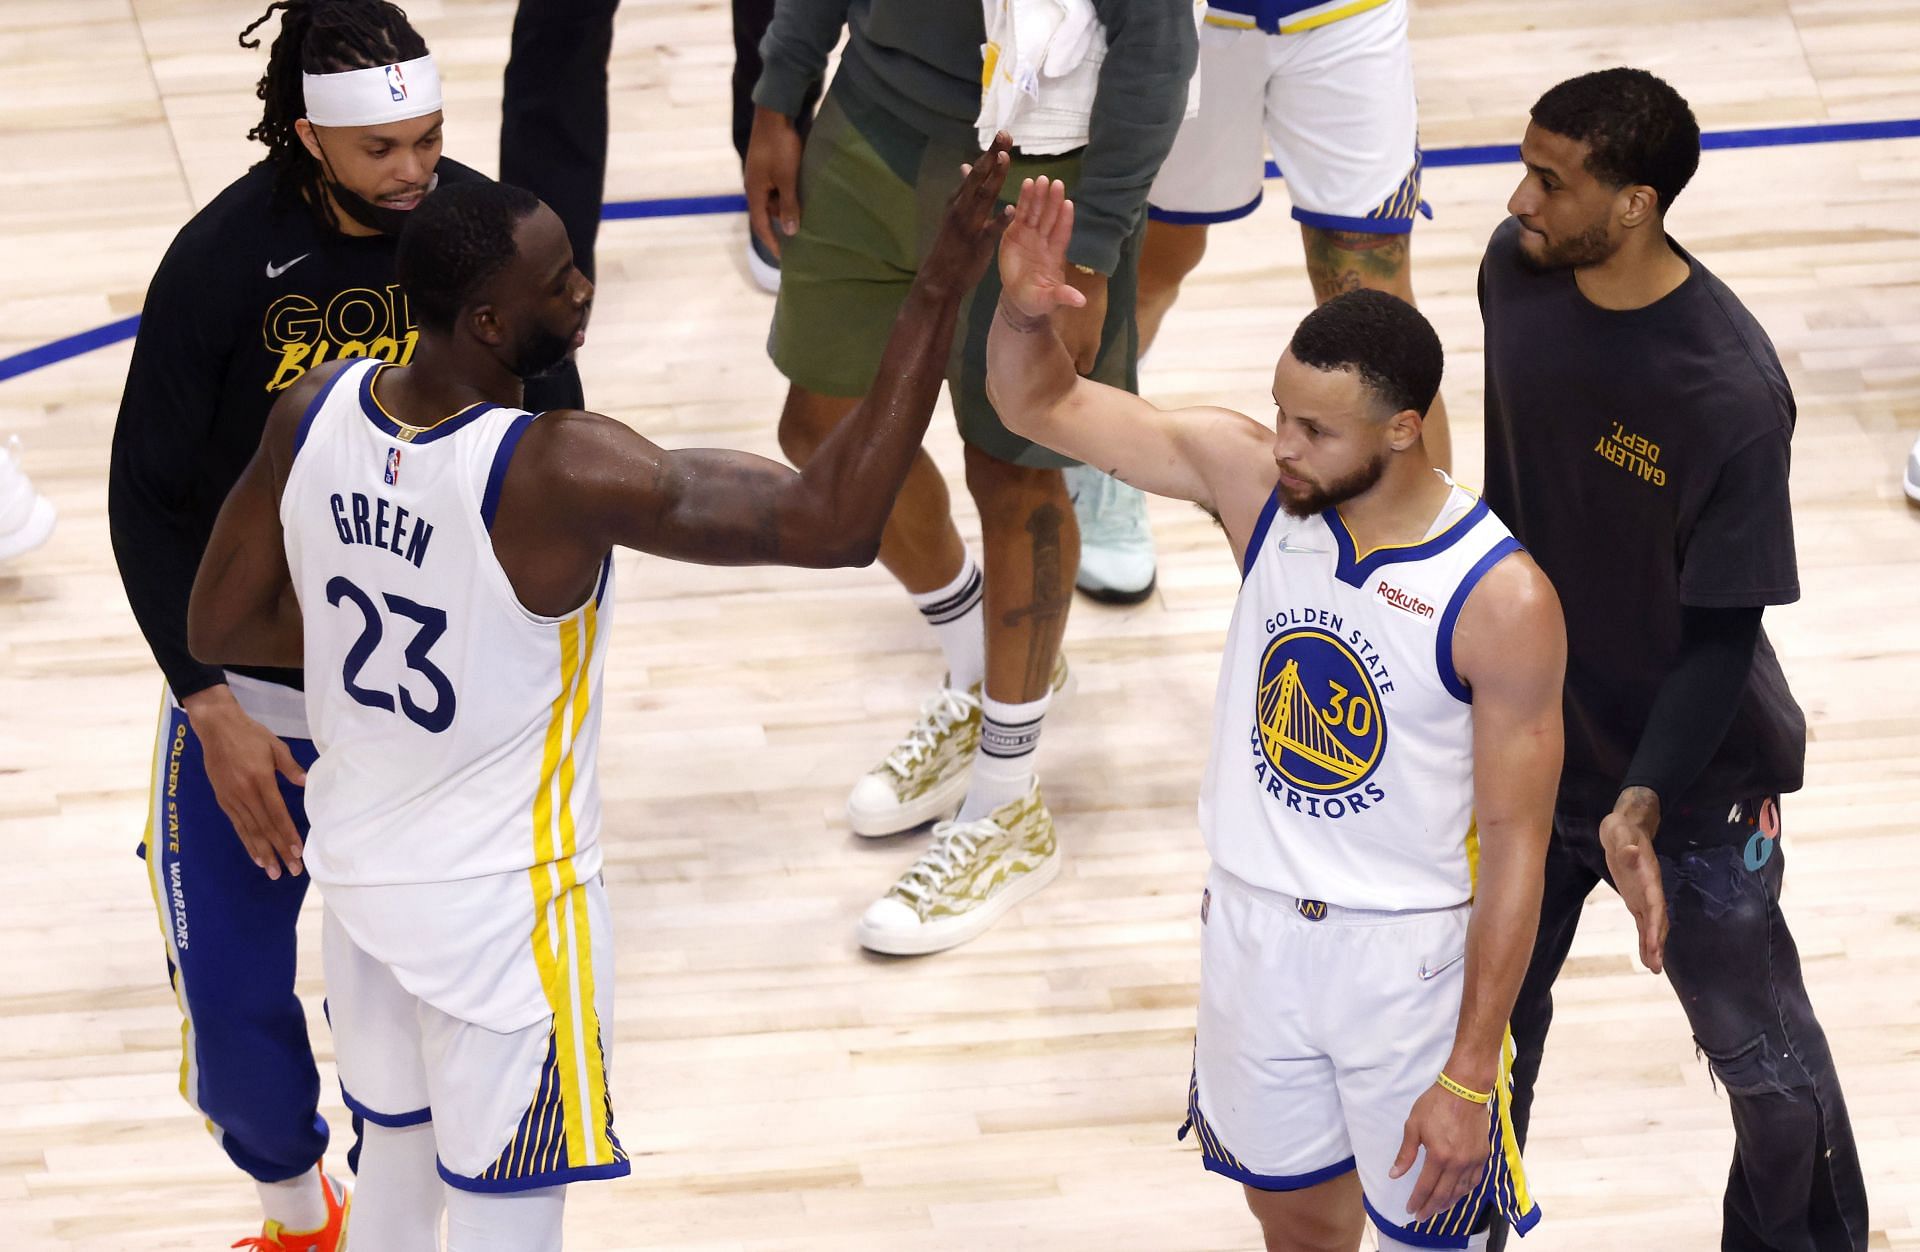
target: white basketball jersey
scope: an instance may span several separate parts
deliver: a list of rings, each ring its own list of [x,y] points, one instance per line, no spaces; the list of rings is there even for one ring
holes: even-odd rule
[[[383,412],[371,389],[379,362],[344,369],[315,401],[301,423],[281,504],[286,550],[304,621],[306,702],[318,759],[308,774],[306,867],[359,946],[394,967],[408,991],[463,1019],[515,1030],[548,1009],[528,939],[536,916],[600,870],[597,762],[603,666],[611,601],[610,564],[584,605],[560,618],[541,617],[524,609],[493,552],[489,528],[512,453],[532,416],[520,410],[477,404],[428,429],[409,428]]]
[[[1520,545],[1480,499],[1455,485],[1429,536],[1418,544],[1359,552],[1335,509],[1303,519],[1288,516],[1270,497],[1246,551],[1244,579],[1229,632],[1216,695],[1215,738],[1200,801],[1200,824],[1214,861],[1245,882],[1296,897],[1354,908],[1393,910],[1446,908],[1471,899],[1477,869],[1470,694],[1453,667],[1452,634],[1461,606],[1484,574]]]

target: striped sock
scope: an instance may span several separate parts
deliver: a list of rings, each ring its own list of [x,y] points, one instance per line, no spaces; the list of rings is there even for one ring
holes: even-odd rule
[[[1034,701],[1013,705],[985,697],[980,746],[974,761],[968,794],[957,817],[962,822],[989,817],[995,809],[1026,796],[1034,777],[1034,754],[1052,695],[1051,691]]]
[[[984,649],[983,579],[980,567],[969,551],[957,577],[946,586],[929,593],[912,595],[912,599],[936,633],[946,660],[948,671],[948,686],[963,691],[984,680]]]

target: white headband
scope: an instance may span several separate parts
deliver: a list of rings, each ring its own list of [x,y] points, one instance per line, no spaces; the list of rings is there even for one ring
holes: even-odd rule
[[[354,127],[401,121],[425,116],[442,108],[442,83],[431,55],[391,65],[324,74],[301,74],[307,119],[314,126]]]

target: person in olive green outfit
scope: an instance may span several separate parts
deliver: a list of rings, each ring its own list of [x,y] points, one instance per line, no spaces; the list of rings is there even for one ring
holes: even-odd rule
[[[1079,533],[1060,468],[1072,463],[1005,430],[985,391],[985,347],[999,292],[992,269],[961,311],[947,378],[965,449],[967,485],[981,514],[983,556],[977,564],[954,528],[946,485],[924,452],[908,478],[885,533],[880,556],[938,633],[948,673],[905,738],[853,788],[848,822],[859,835],[892,835],[937,819],[931,847],[859,921],[859,941],[873,950],[904,955],[937,951],[971,939],[1058,872],[1061,854],[1031,766],[1044,712],[1067,678],[1058,655],[1078,562]],[[889,330],[963,164],[976,153],[986,28],[976,0],[780,0],[760,52],[763,59],[745,178],[752,229],[781,257],[782,280],[769,343],[772,360],[792,384],[780,424],[781,447],[800,465],[869,389]],[[1135,389],[1134,287],[1147,192],[1178,131],[1198,53],[1193,0],[1092,0],[1106,40],[1085,147],[1057,156],[1016,155],[1003,195],[1012,202],[1023,178],[1045,175],[1066,182],[1079,212],[1067,257],[1084,305],[1062,314],[1059,332],[1087,377]],[[804,147],[793,122],[845,29],[849,41]]]

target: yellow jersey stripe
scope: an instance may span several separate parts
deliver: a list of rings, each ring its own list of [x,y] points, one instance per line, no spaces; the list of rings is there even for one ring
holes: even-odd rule
[[[1477,895],[1478,871],[1480,856],[1480,841],[1477,828],[1477,816],[1470,814],[1470,826],[1465,838],[1465,853],[1469,871],[1470,897]]]
[[[1279,34],[1293,34],[1323,26],[1383,6],[1389,0],[1356,0],[1352,3],[1303,18],[1291,24],[1283,23],[1279,28]]]
[[[557,854],[561,843],[555,823],[555,783],[571,770],[571,744],[562,752],[569,711],[584,670],[578,618],[570,618],[558,625],[561,667],[560,690],[551,707],[540,781],[532,812],[537,864],[529,871],[536,912],[532,940],[537,969],[553,1019],[554,1043],[560,1082],[559,1134],[565,1137],[567,1164],[584,1164],[586,1155],[576,1043],[575,975],[569,939],[570,919],[565,897],[575,888],[571,861]],[[563,799],[562,820],[571,832],[571,816]]]
[[[539,787],[535,795],[532,818],[535,847],[535,865],[542,865],[554,859],[553,820],[553,784],[561,758],[564,717],[578,661],[578,624],[570,618],[559,626],[561,656],[561,689],[550,709],[549,726],[544,745]],[[551,898],[542,894],[536,881],[536,901]]]
[[[594,1164],[607,1163],[615,1157],[607,1118],[601,1114],[608,1105],[603,1041],[597,1011],[596,989],[591,957],[592,949],[588,903],[585,889],[570,892],[575,932],[579,938],[577,971],[579,1004],[582,1019],[580,1034],[582,1077],[584,1081],[582,1119],[591,1134],[590,1157]]]
[[[597,633],[597,610],[590,601],[583,612],[583,635],[573,689],[566,753],[560,764],[559,839],[567,887],[564,899],[572,958],[567,968],[573,997],[569,1036],[559,1041],[570,1164],[603,1164],[611,1158],[611,1146],[605,1121],[593,1112],[605,1104],[604,1059],[599,1031],[591,963],[592,944],[585,891],[576,886],[571,859],[578,846],[572,807],[574,776],[573,749],[588,718],[591,699],[591,665]]]
[[[573,750],[587,717],[590,698],[590,670],[597,629],[597,615],[590,601],[584,612],[584,641],[579,649],[578,669],[573,686],[571,724],[567,734],[566,751],[560,763],[559,829],[560,833],[559,856],[571,857],[578,847],[571,802],[574,779]]]

